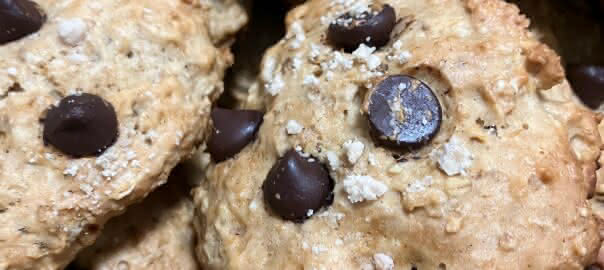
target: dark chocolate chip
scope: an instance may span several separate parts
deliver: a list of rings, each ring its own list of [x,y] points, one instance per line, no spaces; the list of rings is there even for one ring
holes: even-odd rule
[[[53,146],[64,153],[75,157],[92,156],[101,154],[116,141],[118,134],[118,122],[115,110],[112,105],[100,97],[96,95],[84,93],[85,94],[67,96],[61,100],[58,106],[49,109],[44,120],[44,125],[43,138],[45,143]]]
[[[334,182],[330,177],[326,168],[318,160],[314,160],[310,158],[304,158],[301,154],[294,150],[290,150],[274,164],[263,184],[263,192],[265,201],[273,211],[284,219],[296,222],[301,222],[309,217],[323,207],[330,205],[333,200],[333,192]]]
[[[568,69],[568,79],[576,95],[590,108],[595,109],[599,107],[604,101],[604,66],[590,65],[571,65]]]
[[[429,86],[417,79],[406,75],[397,75],[388,77],[378,84],[371,93],[368,108],[369,120],[373,137],[381,144],[385,146],[403,150],[422,146],[433,138],[437,133],[440,127],[442,119],[442,111],[440,103]]]
[[[38,31],[44,23],[46,19],[44,14],[36,3],[28,0],[0,0],[0,44],[3,44],[17,40]]]
[[[370,47],[381,47],[388,43],[390,39],[390,35],[396,23],[396,15],[394,9],[390,6],[385,4],[380,12],[369,11],[358,14],[353,14],[349,12],[342,15],[329,25],[327,36],[328,41],[334,46],[339,49],[341,48],[348,52],[351,52],[358,48],[362,43]]]
[[[215,162],[220,162],[230,158],[241,151],[245,146],[255,139],[256,134],[263,120],[263,113],[259,111],[247,110],[233,110],[218,108],[214,108],[211,114],[211,118],[213,122],[213,132],[207,144],[208,150]]]

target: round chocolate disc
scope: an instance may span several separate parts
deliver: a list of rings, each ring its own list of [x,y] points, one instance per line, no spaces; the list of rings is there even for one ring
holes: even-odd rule
[[[403,149],[409,149],[423,145],[432,139],[438,132],[442,121],[442,111],[440,103],[430,87],[418,79],[404,75],[389,76],[378,84],[372,91],[369,98],[368,115],[373,137],[381,144],[388,147]]]
[[[332,45],[339,49],[343,49],[348,52],[351,52],[358,48],[360,44],[364,44],[370,47],[374,47],[378,48],[387,44],[390,39],[390,35],[396,23],[396,15],[394,9],[390,6],[385,4],[380,12],[366,11],[359,14],[353,14],[350,12],[343,14],[330,24],[327,33],[327,39]]]
[[[310,158],[304,158],[301,154],[294,150],[290,150],[274,164],[264,182],[262,187],[265,201],[273,211],[284,219],[296,222],[301,222],[311,216],[321,208],[330,205],[333,200],[333,194],[334,182],[330,177],[326,168],[317,160]]]
[[[213,122],[213,132],[207,144],[208,150],[215,162],[220,162],[232,157],[239,152],[248,144],[254,140],[257,132],[263,120],[263,113],[259,111],[247,110],[231,110],[219,108],[214,108],[211,114],[211,118]]]
[[[38,31],[44,23],[46,19],[44,14],[36,3],[28,0],[0,0],[0,44],[3,44],[17,40]]]
[[[118,120],[113,106],[100,97],[92,94],[85,94],[67,96],[61,100],[58,106],[49,109],[44,120],[44,125],[43,138],[45,143],[53,146],[62,152],[69,155],[76,157],[99,155],[102,153],[116,141],[118,134]]]

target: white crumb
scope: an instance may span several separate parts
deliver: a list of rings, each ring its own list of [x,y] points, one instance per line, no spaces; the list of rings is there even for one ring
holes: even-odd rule
[[[285,84],[280,74],[277,74],[274,79],[269,82],[269,83],[265,85],[265,87],[267,91],[270,95],[275,96],[284,88]]]
[[[319,79],[315,76],[311,74],[310,75],[306,75],[304,78],[303,83],[304,86],[317,86],[319,83]]]
[[[301,22],[299,21],[295,21],[297,22],[292,23],[291,28],[293,35],[293,39],[290,44],[291,49],[296,49],[300,47],[302,43],[306,39],[304,29]]]
[[[335,170],[335,169],[339,168],[340,164],[340,161],[336,153],[332,151],[329,151],[325,153],[330,167]]]
[[[394,269],[394,262],[392,258],[392,257],[382,253],[375,253],[373,257],[376,269],[377,270],[390,270]]]
[[[87,24],[83,19],[79,18],[75,18],[71,19],[61,20],[58,25],[58,34],[62,42],[66,44],[71,46],[75,46],[85,39],[87,28]]]
[[[346,142],[345,142],[343,146],[344,149],[346,149],[346,153],[348,158],[348,160],[351,164],[355,164],[361,156],[363,154],[364,148],[365,147],[363,143],[357,140],[350,140]]]
[[[344,189],[348,194],[348,198],[351,203],[361,202],[365,200],[376,200],[385,193],[389,189],[386,185],[370,176],[350,175],[345,178],[343,182]]]
[[[298,134],[303,131],[303,126],[298,122],[295,120],[289,120],[286,125],[287,134],[292,135]]]
[[[472,166],[473,157],[470,151],[466,148],[458,137],[453,136],[442,148],[434,151],[431,155],[432,160],[438,163],[439,167],[448,175],[451,176],[460,174],[465,176],[466,172],[466,169]]]
[[[375,55],[373,55],[373,51],[374,53],[376,49],[375,47],[369,47],[364,44],[361,44],[352,54],[366,63],[368,68],[371,70],[373,70],[378,67],[381,63],[381,61],[379,57]]]

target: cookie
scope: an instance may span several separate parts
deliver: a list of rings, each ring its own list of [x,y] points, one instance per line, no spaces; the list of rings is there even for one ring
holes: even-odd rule
[[[132,206],[122,215],[113,219],[107,223],[96,243],[79,253],[75,262],[71,265],[73,269],[85,269],[89,270],[102,269],[128,269],[132,270],[141,269],[172,269],[193,270],[200,269],[195,257],[194,248],[193,215],[194,209],[189,193],[190,188],[188,179],[197,176],[201,170],[191,162],[187,162],[176,167],[171,173],[168,183],[155,191],[141,203]]]
[[[229,158],[209,168],[206,181],[195,191],[198,243],[196,251],[204,269],[579,269],[595,261],[600,242],[597,224],[587,200],[589,183],[593,182],[601,143],[596,126],[596,115],[575,101],[557,55],[527,30],[529,22],[514,5],[495,0],[417,1],[345,1],[314,0],[297,7],[287,16],[287,36],[265,54],[258,84],[252,88],[247,107],[266,111],[255,139]]]
[[[0,51],[0,238],[0,269],[57,269],[65,266],[81,248],[91,244],[109,218],[122,212],[126,206],[140,200],[155,188],[163,184],[172,168],[206,138],[211,105],[222,92],[222,80],[225,69],[233,62],[228,46],[234,33],[246,20],[245,14],[235,1],[187,1],[163,0],[145,3],[138,1],[45,1],[11,0],[0,3]]]

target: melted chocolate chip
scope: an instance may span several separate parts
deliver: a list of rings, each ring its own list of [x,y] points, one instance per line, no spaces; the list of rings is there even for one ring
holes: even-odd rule
[[[579,98],[590,108],[595,109],[599,107],[604,101],[604,66],[590,65],[571,65],[568,69],[567,75],[574,91]]]
[[[220,162],[230,158],[241,151],[245,146],[255,139],[256,134],[263,120],[263,113],[259,111],[247,110],[231,110],[219,108],[214,108],[211,114],[212,121],[214,126],[212,135],[207,144],[208,150],[215,162]]]
[[[440,127],[442,119],[442,113],[441,106],[437,98],[432,91],[426,84],[415,78],[405,75],[389,76],[378,84],[370,95],[368,110],[370,125],[372,129],[372,135],[378,142],[385,146],[403,150],[418,147],[430,141],[437,133]]]
[[[39,30],[46,20],[45,16],[37,4],[28,0],[0,0],[0,44],[3,44],[14,41],[36,32]]]
[[[387,44],[390,39],[390,35],[396,23],[396,15],[394,9],[390,6],[385,4],[380,12],[364,12],[356,15],[349,12],[338,17],[335,21],[330,24],[327,34],[327,38],[330,43],[337,48],[341,48],[348,52],[354,51],[362,43],[370,47],[376,47],[378,48]]]
[[[44,120],[44,125],[43,138],[45,143],[52,145],[66,154],[76,157],[99,155],[109,147],[116,141],[118,134],[118,123],[116,114],[113,106],[100,97],[92,94],[86,94],[68,96],[62,99],[58,106],[50,108]]]
[[[268,205],[273,211],[284,219],[296,222],[301,222],[309,217],[323,207],[331,204],[333,200],[333,193],[334,183],[325,167],[316,160],[306,159],[294,150],[290,150],[274,164],[263,184],[264,199]]]

